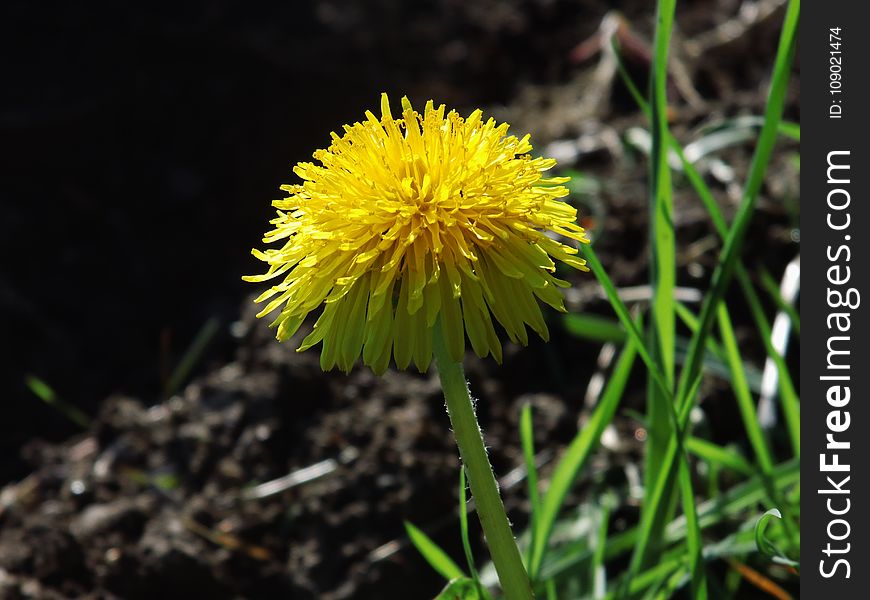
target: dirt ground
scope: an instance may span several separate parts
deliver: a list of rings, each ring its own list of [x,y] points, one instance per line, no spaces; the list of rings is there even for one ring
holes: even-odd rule
[[[14,348],[0,374],[10,384],[0,434],[0,598],[425,598],[435,596],[442,582],[407,543],[402,521],[412,521],[458,557],[457,483],[458,459],[434,373],[320,373],[315,350],[297,355],[292,341],[280,346],[253,316],[252,287],[239,278],[260,268],[247,255],[266,227],[277,186],[291,178],[289,166],[326,142],[328,132],[375,105],[382,89],[421,100],[433,97],[462,109],[479,106],[531,134],[538,147],[590,177],[598,187],[578,200],[603,262],[620,287],[647,283],[645,160],[632,142],[644,120],[594,44],[611,4],[593,0],[436,1],[420,3],[347,1],[251,8],[227,1],[173,14],[131,7],[88,13],[70,5],[46,17],[28,4],[8,6],[2,22],[13,40],[50,39],[18,48],[27,61],[9,67],[17,92],[0,107],[0,132],[15,150],[0,167],[5,218],[0,221],[0,255],[13,258],[0,271],[0,309],[4,338]],[[601,346],[573,336],[550,314],[552,342],[506,347],[504,366],[469,357],[467,370],[510,514],[520,528],[528,518],[517,423],[522,404],[535,406],[535,437],[547,470],[589,410],[584,400]],[[782,12],[781,2],[680,2],[671,87],[672,129],[685,141],[716,120],[760,114]],[[797,250],[795,144],[784,143],[776,153],[745,254],[748,265],[779,274]],[[641,455],[642,426],[625,409],[643,409],[644,377],[637,371],[612,434],[576,489],[577,499],[599,485],[623,485]],[[715,235],[702,207],[677,176],[676,224],[681,253],[679,285],[703,290],[715,260]],[[622,44],[631,71],[643,85],[653,18],[648,2],[620,2]],[[731,217],[752,147],[744,142],[717,154],[734,172],[707,171],[726,216]],[[711,377],[702,396],[712,437],[723,443],[736,441],[737,421],[724,384]],[[185,385],[167,393],[169,375],[197,333],[212,318],[218,329]],[[27,374],[38,376],[92,419],[85,429],[35,398],[24,384]],[[570,309],[609,314],[591,274],[577,274]],[[752,337],[747,309],[735,301],[734,316],[746,357],[759,365],[765,351]],[[637,507],[626,504],[617,511],[614,528],[631,526]],[[797,75],[785,117],[799,123]],[[483,552],[475,522],[475,548]]]

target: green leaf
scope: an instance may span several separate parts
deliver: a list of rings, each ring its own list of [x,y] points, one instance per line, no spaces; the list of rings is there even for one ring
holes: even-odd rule
[[[465,574],[459,566],[448,556],[446,552],[442,549],[422,531],[411,523],[406,521],[405,528],[412,543],[432,568],[446,579],[451,580],[459,578],[466,578]]]
[[[759,551],[775,563],[796,568],[799,568],[799,563],[787,558],[779,548],[765,536],[765,530],[768,523],[772,518],[782,519],[782,513],[776,508],[772,508],[765,512],[758,520],[755,527],[755,539],[756,545]]]
[[[593,554],[590,566],[590,573],[593,590],[593,598],[598,599],[605,597],[607,592],[607,580],[605,566],[605,555],[607,535],[610,521],[610,513],[615,500],[612,496],[605,496],[602,501],[602,505],[598,515],[599,521],[597,530],[590,529],[590,547],[594,548]]]
[[[465,467],[460,465],[459,495],[460,505],[459,512],[461,539],[464,553],[471,578],[475,583],[478,588],[480,596],[484,598],[489,597],[480,583],[479,575],[476,567],[470,542],[468,518],[467,491]]]
[[[568,332],[578,337],[600,342],[623,343],[627,336],[625,330],[618,322],[612,319],[591,314],[569,314],[563,316],[563,325]]]

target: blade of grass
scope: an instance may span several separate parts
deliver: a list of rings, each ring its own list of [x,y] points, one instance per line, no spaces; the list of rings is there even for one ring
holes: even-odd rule
[[[799,399],[784,360],[770,343],[770,325],[762,310],[753,309],[752,314],[767,351],[777,370],[779,389],[784,411],[789,421],[790,438],[797,454],[800,452],[799,425]],[[687,158],[680,144],[671,136],[670,147],[678,156],[688,180],[707,209],[715,228],[724,241],[728,237],[728,226],[709,188],[692,164]],[[760,306],[748,273],[738,257],[734,268],[736,277],[747,300],[751,307]],[[641,110],[650,118],[650,109],[634,83],[624,65],[616,47],[617,65],[623,81]],[[793,137],[795,133],[799,136],[799,130],[783,128],[780,121],[779,133]],[[784,28],[792,21],[796,25],[799,14],[799,7],[791,20],[788,14]]]
[[[59,397],[54,390],[46,383],[42,380],[29,374],[25,379],[25,383],[32,393],[45,403],[55,409],[81,428],[86,429],[90,427],[91,421],[87,415],[75,406]]]
[[[541,504],[540,513],[537,525],[537,533],[532,542],[529,564],[530,575],[534,580],[540,572],[550,536],[559,513],[572,486],[594,448],[597,444],[604,429],[612,420],[622,396],[636,357],[638,346],[637,341],[630,341],[622,352],[589,420],[573,439],[555,469]]]
[[[671,398],[671,393],[668,386],[644,345],[637,327],[630,317],[627,309],[618,296],[615,287],[601,264],[591,246],[587,245],[583,248],[587,263],[600,282],[613,308],[636,347],[637,352],[643,360],[652,379],[658,386],[664,396]],[[669,400],[665,405],[668,414],[670,427],[674,433],[670,438],[669,445],[666,450],[671,461],[679,455],[679,460],[684,463],[687,459],[683,445],[683,435],[686,419],[676,413],[675,404]],[[679,487],[684,503],[684,511],[688,513],[694,510],[694,498],[691,489],[688,470],[681,470],[677,477],[688,480],[690,485]],[[690,534],[693,539],[693,567],[700,563],[700,532],[694,531]],[[672,488],[670,484],[673,471],[669,471],[667,479],[660,481],[654,492],[657,496],[663,496]],[[696,577],[693,581],[701,586],[697,593],[703,594],[703,574],[693,570]],[[653,528],[648,521],[644,538],[649,538],[653,532]],[[697,390],[700,380],[700,372],[690,389]],[[661,519],[660,515],[653,513],[647,513],[647,519]]]
[[[767,442],[759,425],[754,403],[742,367],[742,360],[726,305],[720,305],[718,311],[718,320],[722,339],[725,349],[727,361],[731,371],[732,385],[747,435],[754,452],[761,471],[768,475],[773,466],[773,462]]]
[[[667,121],[667,109],[668,53],[675,9],[675,0],[659,0],[657,4],[653,62],[650,77],[650,114],[652,141],[650,163],[650,223],[652,290],[651,323],[654,339],[653,354],[668,383],[673,385],[675,321],[673,302],[676,273],[676,254],[672,213],[673,205],[670,168],[667,161],[669,132]]]
[[[786,14],[777,54],[771,86],[765,111],[765,123],[760,134],[741,202],[733,223],[725,239],[724,247],[712,279],[711,287],[702,306],[698,331],[693,335],[686,362],[680,376],[677,391],[677,402],[680,424],[685,426],[693,404],[688,391],[701,369],[704,348],[719,304],[727,288],[748,227],[770,158],[782,113],[795,45],[796,31],[800,5],[798,0],[790,0]],[[676,465],[678,440],[672,439],[658,474],[657,488],[664,487]],[[641,535],[629,573],[634,574],[645,560],[651,547],[649,535]],[[665,506],[658,501],[647,506],[647,510],[655,514]]]
[[[686,447],[687,451],[709,462],[721,465],[729,468],[739,473],[750,476],[755,473],[755,468],[739,454],[735,451],[722,447],[704,439],[692,436],[689,436],[686,441]]]
[[[461,540],[466,561],[471,577],[478,591],[479,598],[485,598],[485,592],[481,584],[478,571],[477,571],[470,542],[468,521],[467,488],[465,470],[464,466],[460,466],[459,491],[460,508],[459,513]]]
[[[682,505],[687,524],[687,548],[689,557],[692,593],[692,597],[696,599],[706,599],[708,594],[706,576],[706,570],[703,555],[703,546],[692,484],[691,473],[683,439],[686,434],[686,427],[680,425],[673,407],[669,405],[675,421],[675,429],[674,438],[676,438],[679,455],[679,486],[682,499]],[[702,379],[702,373],[699,372],[689,392],[691,398],[696,398]]]
[[[761,429],[756,408],[742,367],[743,362],[726,305],[720,304],[718,314],[718,319],[721,335],[732,377],[732,386],[747,436],[755,454],[757,462],[768,488],[770,502],[783,508],[786,513],[785,524],[790,540],[794,543],[797,535],[797,524],[789,510],[786,502],[774,487],[770,484],[772,471],[774,462],[766,439]]]
[[[166,398],[177,392],[187,379],[193,369],[201,358],[208,345],[217,333],[220,326],[219,320],[215,317],[210,317],[203,325],[198,332],[169,378],[164,391]]]
[[[777,306],[777,308],[787,314],[796,334],[800,337],[800,316],[798,311],[793,304],[785,301],[780,291],[780,285],[777,283],[766,269],[762,268],[760,272],[760,279],[762,286]]]
[[[787,121],[781,121],[779,125],[779,132],[783,135],[792,139],[795,141],[800,142],[800,125],[801,124]]]
[[[448,581],[459,578],[465,578],[466,576],[459,566],[448,556],[446,552],[442,549],[421,530],[411,523],[406,521],[404,524],[407,533],[412,543],[431,567]]]
[[[563,325],[568,332],[579,337],[595,341],[615,343],[624,343],[626,336],[625,330],[616,322],[611,319],[592,314],[568,314],[563,316]]]
[[[619,296],[615,286],[601,263],[591,245],[584,245],[582,251],[589,267],[600,283],[610,304],[627,333],[629,340],[634,343],[636,351],[646,366],[655,385],[664,393],[670,394],[669,387],[664,376],[648,351],[640,331],[633,321],[627,308]]]
[[[682,303],[678,302],[675,305],[675,310],[680,319],[687,328],[694,334],[697,330],[699,325],[697,316]],[[719,359],[724,359],[724,353],[721,347],[712,335],[707,338],[707,350],[714,356]]]
[[[781,404],[793,450],[796,455],[800,456],[800,400],[784,358],[773,344],[772,328],[765,314],[761,301],[747,277],[744,287],[745,296],[760,336],[763,342],[768,356],[776,367]]]
[[[649,94],[651,140],[649,168],[649,210],[650,268],[652,295],[650,310],[649,351],[665,379],[667,391],[663,392],[653,385],[647,387],[647,421],[649,425],[645,453],[645,479],[652,476],[663,457],[668,441],[674,434],[674,425],[671,421],[675,363],[675,320],[673,298],[676,276],[676,254],[672,211],[673,203],[670,167],[668,163],[667,85],[668,77],[668,53],[676,3],[675,0],[659,0],[656,4],[656,19]],[[651,526],[654,530],[653,537],[657,539],[673,511],[675,495],[669,490],[663,505]],[[644,485],[645,495],[651,490],[651,486]]]
[[[730,370],[726,362],[724,353],[712,334],[708,337],[704,368],[705,372],[719,377],[730,382]],[[693,333],[698,329],[698,318],[682,303],[676,303],[675,307],[678,315],[685,326]],[[745,374],[750,385],[750,389],[754,391],[760,391],[761,387],[762,372],[751,364],[744,362],[742,366]],[[678,364],[685,364],[686,350],[689,344],[685,338],[677,336],[678,349],[677,360]]]
[[[607,593],[607,579],[605,565],[605,557],[606,541],[610,518],[611,503],[606,497],[602,504],[599,517],[600,521],[594,541],[594,551],[591,563],[591,571],[593,586],[593,599],[598,600],[603,599]]]
[[[484,598],[479,595],[479,590],[475,585],[473,581],[467,578],[458,578],[450,580],[434,600],[481,600]]]
[[[782,564],[794,568],[799,567],[799,563],[787,557],[784,552],[777,547],[773,542],[769,540],[765,534],[765,529],[767,522],[774,518],[783,519],[782,512],[774,507],[765,512],[758,520],[755,527],[755,541],[759,551],[769,559],[778,564]]]
[[[530,524],[531,534],[531,540],[527,552],[527,564],[530,564],[532,551],[535,546],[535,540],[539,534],[538,525],[540,517],[541,503],[538,488],[538,477],[535,459],[533,425],[531,404],[527,403],[522,408],[520,419],[520,430],[521,444],[527,470],[527,486],[531,508]]]
[[[652,586],[664,581],[669,577],[677,570],[682,574],[685,572],[685,563],[684,559],[681,555],[680,557],[659,561],[656,565],[634,577],[623,586],[627,593],[632,595],[637,594]],[[621,597],[617,592],[612,592],[605,598],[616,600]]]

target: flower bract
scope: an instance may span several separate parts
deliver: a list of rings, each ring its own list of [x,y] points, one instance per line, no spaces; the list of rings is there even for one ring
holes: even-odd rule
[[[421,114],[403,97],[401,117],[393,117],[386,94],[382,96],[380,117],[366,111],[364,121],[344,126],[342,134],[332,133],[330,147],[314,152],[315,163],[302,162],[293,169],[302,182],[281,187],[289,196],[273,202],[278,214],[263,242],[280,246],[252,253],[269,265],[266,274],[245,277],[247,281],[275,283],[256,300],[266,303],[258,317],[278,311],[272,324],[281,342],[293,336],[309,313],[322,309],[310,334],[301,342],[300,352],[322,342],[321,367],[350,370],[359,357],[377,373],[385,371],[392,357],[399,368],[407,368],[411,362],[424,371],[432,360],[432,329],[439,319],[450,356],[461,361],[468,339],[475,353],[501,360],[502,348],[494,323],[498,323],[512,341],[528,344],[527,326],[546,340],[549,335],[538,300],[564,312],[561,288],[570,285],[555,276],[555,261],[586,271],[585,262],[567,241],[588,242],[583,228],[576,223],[576,209],[561,199],[568,195],[565,177],[544,177],[556,160],[532,156],[529,135],[519,138],[508,134],[509,125],[486,119],[478,109],[465,118],[429,101]]]

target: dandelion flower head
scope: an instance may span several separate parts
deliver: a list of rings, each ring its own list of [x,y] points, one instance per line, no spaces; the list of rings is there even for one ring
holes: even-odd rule
[[[429,101],[421,115],[403,97],[401,118],[393,118],[386,93],[381,98],[381,118],[367,111],[365,121],[343,126],[343,136],[332,132],[330,146],[312,154],[317,163],[302,162],[293,171],[303,182],[280,187],[290,196],[272,202],[278,213],[263,243],[282,243],[282,247],[252,252],[269,266],[266,274],[244,277],[250,282],[278,281],[256,300],[267,303],[258,317],[280,311],[272,324],[281,342],[293,336],[309,313],[324,305],[311,333],[302,342],[299,352],[322,342],[321,368],[349,370],[360,356],[377,374],[387,369],[392,356],[401,370],[412,362],[423,372],[432,358],[432,329],[440,318],[446,347],[454,360],[462,360],[467,337],[478,356],[490,355],[501,362],[502,348],[492,320],[497,321],[512,341],[528,344],[527,326],[546,340],[549,334],[537,300],[564,312],[561,288],[570,285],[556,277],[554,259],[578,269],[587,270],[575,247],[554,239],[558,236],[587,243],[584,229],[576,223],[576,209],[565,202],[567,177],[543,177],[556,160],[532,156],[528,135],[520,139],[507,133],[510,125],[484,119],[478,109],[465,118]]]

